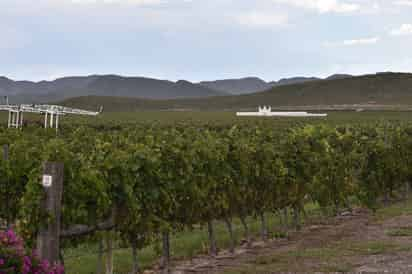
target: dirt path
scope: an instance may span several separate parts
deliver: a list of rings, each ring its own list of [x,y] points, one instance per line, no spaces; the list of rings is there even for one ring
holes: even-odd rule
[[[235,250],[235,254],[231,254],[225,251],[220,252],[219,256],[214,258],[205,255],[196,257],[189,261],[176,262],[172,272],[176,274],[195,273],[288,273],[298,272],[303,273],[313,272],[396,273],[412,273],[412,215],[403,215],[379,221],[367,211],[358,209],[354,211],[351,215],[335,217],[323,222],[313,222],[305,227],[302,231],[289,234],[288,239],[275,239],[266,243],[256,242],[250,247],[242,246]]]

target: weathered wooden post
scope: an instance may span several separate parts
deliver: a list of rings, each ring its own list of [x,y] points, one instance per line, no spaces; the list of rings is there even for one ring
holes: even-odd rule
[[[104,241],[102,237],[100,240],[99,238],[98,251],[98,256],[97,263],[96,274],[103,274],[103,261],[104,245]]]
[[[106,269],[105,274],[112,274],[114,273],[113,258],[113,233],[110,231],[109,231],[105,233],[106,252],[105,261]]]
[[[52,264],[60,262],[59,254],[60,250],[60,228],[61,208],[63,189],[63,181],[64,167],[63,163],[47,162],[43,166],[43,171],[42,184],[44,191],[44,197],[41,203],[41,210],[49,217],[45,226],[41,227],[37,239],[37,247],[40,258],[48,261]]]
[[[7,162],[9,157],[9,146],[8,144],[4,144],[3,147],[3,158],[4,162]],[[5,207],[8,208],[9,208],[9,196],[7,192],[9,191],[8,178],[6,178],[6,185],[5,189],[6,193],[5,198]],[[3,224],[4,226],[5,224],[6,228],[9,228],[10,222],[10,217],[7,213],[6,217],[4,225],[1,220],[0,221],[0,228]]]
[[[170,273],[170,235],[169,231],[166,231],[162,232],[162,253],[161,264],[162,272],[160,273],[166,274]]]
[[[9,146],[8,144],[4,144],[3,147],[3,159],[4,161],[8,161],[9,155]]]

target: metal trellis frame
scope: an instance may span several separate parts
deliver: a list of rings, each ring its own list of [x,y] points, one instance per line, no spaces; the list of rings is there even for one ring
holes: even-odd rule
[[[35,113],[44,115],[44,128],[55,128],[57,132],[59,126],[59,117],[65,115],[79,115],[96,116],[102,112],[102,106],[98,112],[66,107],[57,105],[39,104],[26,104],[14,105],[8,104],[8,100],[6,99],[6,105],[0,105],[0,111],[8,111],[8,128],[22,128],[23,124],[23,113]]]

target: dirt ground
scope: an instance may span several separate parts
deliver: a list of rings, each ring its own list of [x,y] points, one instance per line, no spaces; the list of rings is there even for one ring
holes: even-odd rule
[[[314,220],[309,223],[299,232],[290,232],[287,238],[271,240],[265,243],[261,242],[255,242],[249,247],[244,245],[236,249],[234,255],[222,250],[217,257],[199,256],[187,261],[174,262],[173,274],[199,273],[323,273],[349,272],[354,273],[412,273],[412,214],[399,214],[399,216],[378,218],[365,209],[358,209],[349,214],[319,221]]]

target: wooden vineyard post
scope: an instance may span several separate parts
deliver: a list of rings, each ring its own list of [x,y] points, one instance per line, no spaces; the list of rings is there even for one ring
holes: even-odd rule
[[[9,146],[8,144],[4,144],[3,147],[3,159],[5,163],[8,161],[9,157]],[[10,222],[10,216],[8,215],[6,215],[5,225],[8,229],[9,228]],[[6,194],[5,201],[4,200],[6,208],[9,208],[9,195]],[[9,190],[9,182],[7,177],[6,179],[6,186],[5,188],[7,194]],[[1,221],[0,222],[0,227],[3,225]]]
[[[170,235],[169,231],[166,231],[162,232],[162,249],[163,247],[162,256],[162,264],[161,266],[163,270],[162,273],[170,273]]]
[[[64,167],[63,163],[47,162],[43,166],[43,174],[41,183],[44,191],[44,196],[41,205],[41,212],[48,216],[46,224],[40,228],[37,238],[37,247],[40,258],[48,261],[52,264],[60,262],[59,254],[60,252],[60,226],[61,208],[63,189],[63,175]]]
[[[3,145],[3,159],[4,161],[8,161],[9,155],[9,146],[10,145],[7,144]]]

